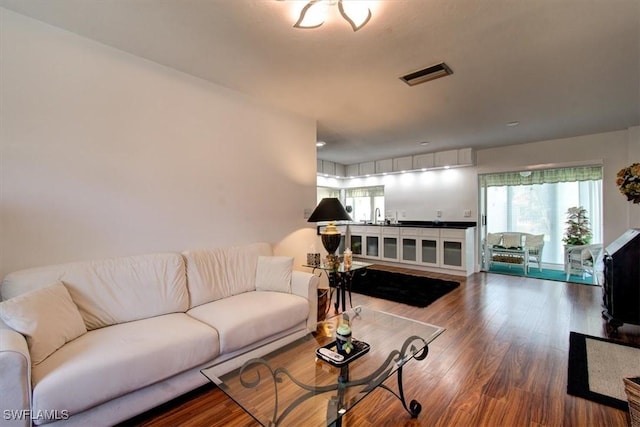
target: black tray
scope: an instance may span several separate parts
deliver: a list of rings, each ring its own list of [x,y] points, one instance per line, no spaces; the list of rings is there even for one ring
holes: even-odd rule
[[[339,362],[335,361],[320,353],[320,348],[325,348],[337,352],[336,342],[334,341],[324,346],[317,349],[316,352],[316,356],[320,359],[328,363],[333,366],[338,367],[342,367],[359,358],[368,352],[370,348],[369,344],[365,342],[354,339],[352,339],[352,343],[354,347],[353,351],[348,355],[343,355],[345,356],[344,360]]]

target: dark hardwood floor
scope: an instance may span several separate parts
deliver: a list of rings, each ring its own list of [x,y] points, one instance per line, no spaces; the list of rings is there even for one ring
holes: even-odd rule
[[[384,390],[376,390],[348,413],[344,420],[344,426],[627,426],[629,413],[568,395],[566,391],[569,332],[574,331],[596,336],[607,337],[606,326],[601,317],[602,289],[597,287],[478,272],[462,281],[461,286],[425,308],[418,308],[356,294],[352,296],[354,305],[363,305],[445,327],[446,331],[431,344],[427,360],[409,364],[405,370],[405,390],[407,397],[421,402],[423,409],[418,419],[410,419],[397,400]],[[209,387],[173,407],[137,420],[136,426],[255,426],[255,422],[215,387]],[[618,341],[640,344],[640,326],[624,325],[616,337]],[[435,275],[412,271],[417,274]]]

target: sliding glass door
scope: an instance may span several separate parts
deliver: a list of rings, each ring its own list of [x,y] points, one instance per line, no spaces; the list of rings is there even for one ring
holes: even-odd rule
[[[587,167],[567,168],[480,175],[480,196],[482,217],[481,238],[487,233],[520,232],[545,235],[545,240],[542,262],[548,264],[563,265],[564,250],[562,241],[564,234],[567,209],[571,207],[582,206],[587,210],[593,233],[592,243],[602,243],[602,166],[591,166]]]

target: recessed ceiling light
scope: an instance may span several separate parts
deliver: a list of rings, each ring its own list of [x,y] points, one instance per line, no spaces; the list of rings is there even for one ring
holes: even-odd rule
[[[326,145],[326,142],[322,141],[317,141],[316,143],[316,147],[322,147]]]
[[[506,123],[506,126],[509,127],[514,127],[519,125],[521,123],[518,121],[513,121]]]
[[[423,146],[427,146],[431,143],[430,142],[424,141],[422,142],[420,142],[419,145]]]

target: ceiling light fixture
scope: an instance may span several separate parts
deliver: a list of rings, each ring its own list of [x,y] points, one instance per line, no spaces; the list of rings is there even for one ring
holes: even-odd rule
[[[322,147],[326,145],[326,142],[322,141],[317,141],[316,143],[316,147]]]
[[[325,21],[330,7],[337,4],[339,11],[342,16],[351,26],[355,32],[362,28],[371,19],[372,15],[367,2],[360,0],[310,0],[302,9],[299,17],[294,26],[296,28],[308,29],[320,27]]]

